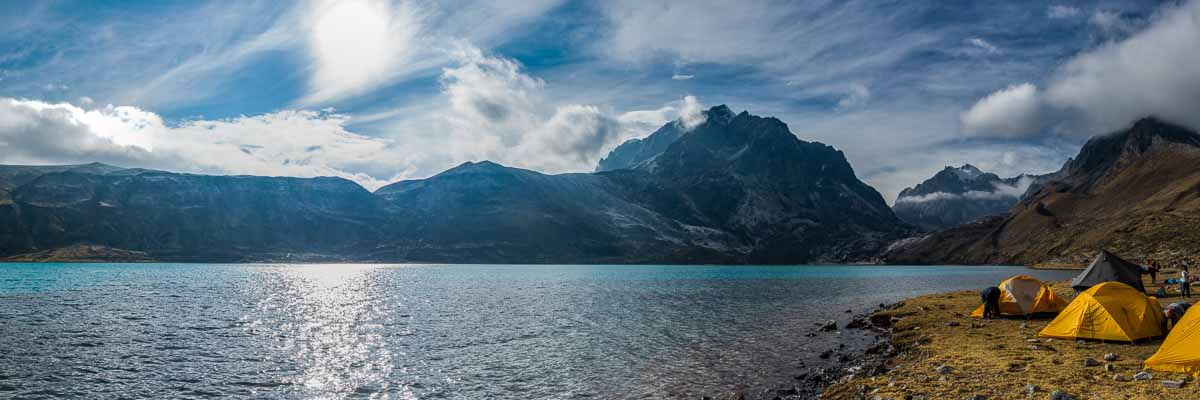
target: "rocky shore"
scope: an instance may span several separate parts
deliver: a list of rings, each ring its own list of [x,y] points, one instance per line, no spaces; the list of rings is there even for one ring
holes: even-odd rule
[[[776,383],[773,387],[751,388],[741,388],[716,396],[706,396],[701,399],[719,400],[795,400],[820,398],[823,391],[831,385],[847,382],[859,376],[874,376],[884,373],[886,362],[895,354],[896,349],[889,340],[893,318],[886,312],[902,307],[903,303],[881,304],[870,312],[856,314],[851,310],[846,310],[846,316],[839,320],[831,319],[814,325],[802,338],[812,343],[811,352],[802,356],[799,362],[801,368],[796,371],[791,381]]]

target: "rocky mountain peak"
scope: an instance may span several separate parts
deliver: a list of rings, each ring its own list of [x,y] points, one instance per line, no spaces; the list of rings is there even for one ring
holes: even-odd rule
[[[976,167],[970,164],[965,164],[959,167],[955,167],[947,166],[944,171],[954,175],[959,179],[964,181],[973,180],[984,174],[985,173]]]
[[[710,122],[715,124],[726,125],[736,117],[738,116],[726,105],[722,104],[711,108],[705,112],[706,118],[707,118],[706,122]],[[743,112],[744,115],[749,113]]]
[[[1109,173],[1114,166],[1125,165],[1152,151],[1172,145],[1193,148],[1200,148],[1200,135],[1190,129],[1164,121],[1155,117],[1146,117],[1135,122],[1128,128],[1092,138],[1081,149],[1078,155],[1064,166],[1063,171],[1065,176],[1089,182]]]

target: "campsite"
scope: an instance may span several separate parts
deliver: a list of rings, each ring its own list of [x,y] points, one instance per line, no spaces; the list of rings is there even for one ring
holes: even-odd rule
[[[1154,283],[1147,274],[1136,281],[1145,291],[1134,289],[1126,269],[1138,266],[1106,251],[1070,282],[1042,282],[1018,276],[997,284],[1006,292],[1000,304],[1002,319],[981,319],[980,293],[971,291],[936,294],[913,298],[873,316],[873,320],[889,320],[894,354],[881,375],[857,375],[827,389],[823,399],[915,399],[974,398],[1001,399],[1200,399],[1195,379],[1200,371],[1200,308],[1189,310],[1167,336],[1161,335],[1162,306],[1182,300],[1173,284],[1165,288],[1169,296],[1159,299],[1139,293],[1157,293],[1163,276],[1178,276],[1178,270],[1168,269],[1159,273],[1160,283]],[[1061,306],[1059,313],[1047,311]],[[1027,320],[1023,311],[1031,311]]]

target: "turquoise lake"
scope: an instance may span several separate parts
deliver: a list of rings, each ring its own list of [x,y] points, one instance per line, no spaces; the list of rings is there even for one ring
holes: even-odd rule
[[[739,385],[754,387],[788,380],[800,363],[831,342],[804,337],[819,321],[839,320],[918,294],[957,290],[978,290],[1020,273],[1046,280],[1069,279],[1074,273],[999,266],[705,266],[146,264],[0,264],[0,398],[377,398],[422,399],[694,398],[721,393]]]

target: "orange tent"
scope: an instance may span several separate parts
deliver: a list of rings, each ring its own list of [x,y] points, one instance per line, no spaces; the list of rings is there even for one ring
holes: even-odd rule
[[[1032,277],[1024,275],[1018,275],[1001,282],[998,286],[1002,293],[999,305],[1001,315],[1022,316],[1038,313],[1057,313],[1066,307],[1068,302],[1056,296],[1049,286]],[[973,317],[982,317],[984,308],[981,304],[972,314]]]

